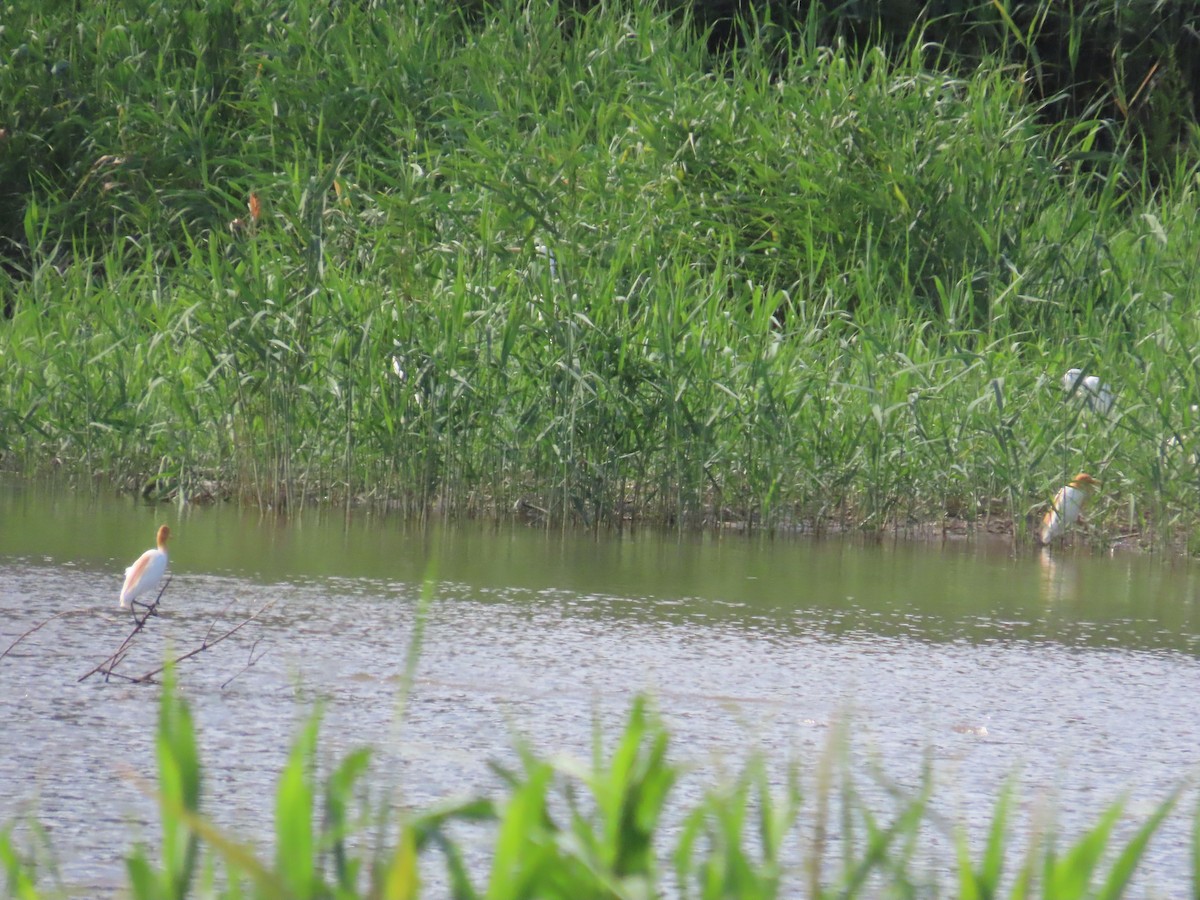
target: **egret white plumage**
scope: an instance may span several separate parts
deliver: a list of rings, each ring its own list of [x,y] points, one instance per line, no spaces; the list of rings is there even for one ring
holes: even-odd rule
[[[1087,500],[1101,483],[1085,472],[1080,472],[1068,484],[1059,489],[1044,517],[1039,537],[1042,544],[1049,544],[1064,533],[1078,518]]]
[[[537,254],[548,261],[549,272],[551,279],[557,281],[558,277],[557,262],[556,257],[552,249],[541,240],[534,240],[534,249]]]
[[[120,604],[123,608],[133,603],[142,595],[153,591],[159,584],[166,570],[168,559],[166,544],[170,534],[170,528],[164,524],[157,530],[156,547],[146,551],[126,570],[124,583],[120,593]]]
[[[1083,398],[1089,409],[1102,415],[1107,415],[1113,404],[1113,393],[1111,388],[1108,384],[1102,383],[1100,378],[1096,375],[1083,376],[1082,370],[1078,368],[1071,368],[1062,376],[1061,383],[1064,391]]]

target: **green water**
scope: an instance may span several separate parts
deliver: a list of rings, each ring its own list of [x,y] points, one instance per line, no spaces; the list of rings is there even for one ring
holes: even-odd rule
[[[151,505],[106,493],[10,483],[0,487],[0,555],[73,564],[118,578],[124,566],[152,544],[158,523],[172,525],[171,568],[176,574],[217,573],[264,582],[333,578],[418,582],[427,576],[489,590],[559,590],[671,601],[648,608],[633,602],[622,608],[622,615],[685,616],[692,612],[733,620],[757,617],[786,623],[798,611],[854,611],[853,628],[867,622],[882,634],[902,634],[933,640],[1051,639],[1091,645],[1195,651],[1200,647],[1200,569],[1188,562],[1133,554],[1106,556],[1068,549],[1054,553],[1012,546],[1008,539],[985,535],[977,541],[931,541],[746,537],[739,533],[671,534],[648,530],[624,535],[548,532],[518,524],[436,523],[423,527],[368,512],[309,511],[294,518],[225,506]]]

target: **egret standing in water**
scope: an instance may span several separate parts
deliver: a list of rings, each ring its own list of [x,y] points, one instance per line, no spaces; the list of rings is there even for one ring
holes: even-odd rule
[[[1078,518],[1087,500],[1100,483],[1087,473],[1081,472],[1057,492],[1049,509],[1044,516],[1040,536],[1041,544],[1049,544],[1064,533]]]
[[[171,531],[164,523],[157,531],[156,548],[145,551],[126,571],[124,583],[120,595],[120,604],[122,608],[134,603],[139,596],[153,591],[159,584],[165,572],[168,562],[166,544]]]

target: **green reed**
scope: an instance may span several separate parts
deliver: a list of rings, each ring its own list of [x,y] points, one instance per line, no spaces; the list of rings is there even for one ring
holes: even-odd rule
[[[543,524],[618,525],[628,521],[865,528],[1000,516],[1022,528],[1067,476],[1086,469],[1107,482],[1090,518],[1097,541],[1129,530],[1160,546],[1196,532],[1196,326],[1187,309],[1196,276],[1195,168],[1183,164],[1154,191],[1132,154],[1096,149],[1106,120],[1045,127],[1021,72],[993,57],[968,66],[914,34],[901,54],[822,43],[817,19],[784,52],[750,48],[718,57],[686,27],[642,4],[577,10],[508,0],[475,16],[413,4],[389,5],[210,3],[188,9],[111,0],[76,18],[32,7],[0,35],[0,111],[10,123],[0,177],[19,184],[22,160],[45,155],[52,164],[28,188],[2,292],[12,317],[0,321],[0,449],[8,466],[32,472],[51,461],[162,494],[229,493],[265,506],[369,500],[416,514],[526,515]],[[1094,416],[1057,384],[1070,365],[1101,375],[1118,393],[1109,417]]]

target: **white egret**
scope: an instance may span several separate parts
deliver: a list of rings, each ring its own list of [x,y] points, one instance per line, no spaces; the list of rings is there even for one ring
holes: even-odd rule
[[[1108,384],[1102,383],[1099,377],[1095,375],[1082,376],[1082,370],[1078,368],[1071,368],[1062,376],[1061,383],[1064,391],[1082,397],[1085,401],[1089,409],[1102,415],[1107,415],[1112,408],[1114,396],[1111,388]]]
[[[170,534],[170,528],[164,524],[157,530],[156,547],[146,551],[126,570],[124,583],[120,593],[120,604],[123,608],[135,602],[139,596],[153,591],[159,584],[165,572],[168,562],[166,544]]]
[[[1040,535],[1041,544],[1049,544],[1064,533],[1078,518],[1087,500],[1101,483],[1085,472],[1081,472],[1057,492],[1043,519]]]

